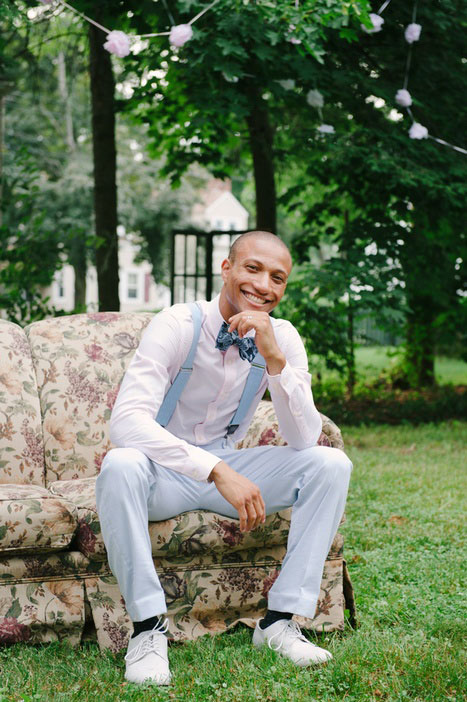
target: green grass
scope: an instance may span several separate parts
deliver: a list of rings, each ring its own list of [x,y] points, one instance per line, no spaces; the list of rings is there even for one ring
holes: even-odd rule
[[[62,643],[40,647],[16,646],[0,650],[0,701],[87,702],[170,700],[221,700],[225,702],[332,702],[343,699],[347,702],[433,702],[459,702],[467,696],[465,675],[466,665],[465,533],[466,457],[467,424],[455,421],[434,425],[361,428],[343,428],[347,449],[355,465],[347,507],[347,523],[341,528],[346,538],[345,551],[356,595],[359,628],[316,639],[332,651],[335,660],[321,669],[298,669],[269,650],[255,651],[250,644],[251,633],[244,629],[216,637],[205,637],[192,643],[170,647],[173,683],[168,689],[138,688],[123,681],[123,652],[116,657],[91,643],[74,650]]]
[[[366,347],[356,347],[356,366],[359,379],[364,382],[375,380],[383,370],[388,369],[396,365],[396,359],[395,354],[397,350],[395,347],[378,346]],[[438,383],[443,384],[451,383],[455,385],[467,384],[467,363],[462,360],[440,356],[435,358],[435,376]],[[316,357],[309,363],[313,374],[320,370],[323,379],[338,378],[337,373],[327,370],[320,358]]]

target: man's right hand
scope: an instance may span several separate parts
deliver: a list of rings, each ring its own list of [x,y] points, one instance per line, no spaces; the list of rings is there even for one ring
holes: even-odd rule
[[[210,482],[214,482],[218,490],[225,499],[238,511],[240,522],[240,528],[241,532],[249,531],[256,528],[259,524],[265,522],[265,505],[260,490],[257,485],[231,468],[227,463],[221,461],[214,466],[209,476]]]

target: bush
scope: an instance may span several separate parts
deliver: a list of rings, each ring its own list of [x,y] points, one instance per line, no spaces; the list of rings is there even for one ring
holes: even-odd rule
[[[368,386],[360,387],[352,397],[347,397],[341,382],[334,381],[315,384],[313,388],[315,403],[318,409],[338,424],[353,425],[383,423],[394,425],[405,423],[417,424],[429,422],[437,422],[452,419],[467,419],[467,386],[458,386],[446,385],[420,390],[396,390],[388,387]]]

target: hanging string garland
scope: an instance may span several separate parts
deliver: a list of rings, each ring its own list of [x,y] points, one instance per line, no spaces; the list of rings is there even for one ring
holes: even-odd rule
[[[172,25],[170,31],[131,36],[120,30],[110,30],[78,10],[64,0],[39,0],[44,5],[61,5],[107,34],[104,49],[122,59],[130,53],[132,41],[141,39],[168,36],[170,44],[175,47],[181,47],[193,37],[192,25],[220,1],[215,0],[201,11],[186,24],[176,25],[165,0],[163,2]],[[440,144],[450,147],[460,153],[467,154],[467,150],[461,147],[449,143],[442,139],[431,135],[426,127],[416,121],[411,110],[412,97],[407,88],[412,55],[412,45],[420,39],[422,26],[416,22],[418,0],[415,0],[412,15],[412,21],[406,28],[404,33],[405,39],[409,46],[406,63],[403,88],[397,90],[395,97],[396,104],[405,109],[412,120],[412,124],[409,130],[409,138],[418,140],[429,138]],[[381,32],[385,19],[381,16],[392,0],[385,0],[376,13],[370,13],[371,27],[361,25],[363,31],[369,34]],[[306,99],[309,105],[317,109],[320,119],[323,119],[322,110],[324,103],[323,95],[317,89],[308,91]],[[331,134],[335,131],[333,126],[322,123],[316,128],[320,134]],[[301,40],[295,37],[293,33],[296,27],[291,24],[288,31],[287,40],[294,44],[301,44]],[[291,80],[278,81],[284,90],[294,90],[295,82]],[[299,0],[295,0],[295,8],[299,7]]]
[[[412,21],[405,29],[404,35],[405,39],[409,46],[408,49],[403,87],[396,92],[395,99],[396,104],[406,109],[412,121],[412,124],[409,130],[409,138],[418,140],[429,138],[440,144],[450,147],[460,153],[467,154],[467,150],[461,147],[451,144],[444,140],[429,134],[428,129],[423,125],[416,121],[411,109],[412,102],[412,97],[408,89],[409,74],[410,70],[412,55],[412,45],[420,39],[422,26],[416,22],[418,0],[415,0],[412,15]],[[381,31],[384,20],[380,15],[387,7],[391,0],[386,0],[381,6],[377,13],[370,13],[370,17],[373,27],[368,28],[361,24],[363,30],[369,34]]]
[[[104,49],[122,59],[130,53],[132,40],[138,40],[155,37],[168,36],[171,45],[179,48],[192,38],[193,34],[192,25],[206,13],[210,9],[220,1],[215,0],[191,19],[189,23],[176,25],[172,16],[165,2],[164,3],[169,17],[172,23],[171,31],[130,36],[121,30],[110,30],[78,10],[64,0],[39,0],[44,5],[62,5],[78,16],[95,26],[107,35],[107,40],[104,44]]]

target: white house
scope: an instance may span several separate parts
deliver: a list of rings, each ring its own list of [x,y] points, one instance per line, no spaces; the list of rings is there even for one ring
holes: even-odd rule
[[[158,284],[152,279],[150,262],[135,263],[134,260],[139,250],[132,234],[127,233],[121,225],[118,229],[119,253],[119,286],[120,308],[122,312],[139,311],[155,311],[171,304],[170,290],[167,286]],[[222,181],[215,179],[208,182],[206,190],[200,193],[200,202],[193,206],[191,221],[192,225],[204,231],[239,231],[248,229],[248,212],[232,194],[230,181]],[[58,309],[69,311],[74,309],[74,269],[69,265],[64,265],[62,269],[56,273],[53,283],[43,294],[50,296],[51,303]],[[97,275],[94,267],[89,267],[86,279],[86,306],[88,311],[96,311],[98,307]],[[230,242],[229,235],[220,235],[215,237],[214,245],[213,270],[217,271],[220,267],[220,262],[227,254]]]

